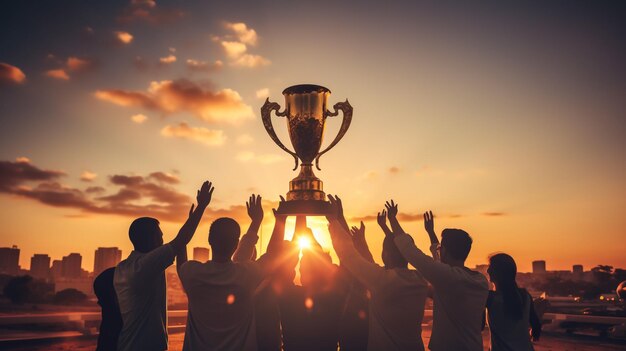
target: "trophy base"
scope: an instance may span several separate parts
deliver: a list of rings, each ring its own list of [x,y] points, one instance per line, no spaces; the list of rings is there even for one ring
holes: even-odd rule
[[[283,215],[291,215],[320,216],[324,216],[330,212],[330,203],[326,201],[320,200],[289,200],[280,203],[276,212]]]

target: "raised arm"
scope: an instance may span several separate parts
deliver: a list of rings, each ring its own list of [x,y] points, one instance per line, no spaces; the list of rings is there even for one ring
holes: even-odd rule
[[[436,261],[440,261],[439,251],[439,245],[440,247],[439,241],[434,229],[434,217],[432,211],[424,212],[424,226],[427,233],[428,233],[431,244],[430,249],[432,256]]]
[[[387,211],[387,215],[390,223],[392,232],[395,234],[400,234],[405,233],[397,219],[398,209],[398,204],[394,203],[394,200],[390,200],[392,201],[387,201],[385,205]]]
[[[370,262],[374,262],[373,257],[369,249],[367,242],[365,238],[365,227],[363,221],[360,222],[360,227],[353,226],[350,232],[352,235],[352,240],[354,245],[356,249],[362,257],[366,260]]]
[[[386,223],[387,217],[387,212],[384,208],[381,212],[378,212],[377,217],[377,222],[380,227],[386,236],[388,236],[392,234],[391,230],[389,228]]]
[[[275,223],[274,228],[269,241],[267,249],[267,252],[272,253],[279,252],[281,248],[282,243],[284,239],[285,227],[287,216],[282,214],[278,214],[276,209],[272,209],[275,219]],[[281,202],[285,201],[281,195],[280,197]]]
[[[252,194],[246,204],[248,214],[251,219],[251,223],[245,235],[240,240],[238,247],[233,256],[233,261],[248,261],[252,259],[253,254],[258,238],[258,231],[261,225],[264,214],[261,204],[261,196],[259,195]]]
[[[197,207],[192,206],[190,210],[188,218],[175,238],[169,243],[177,254],[178,255],[184,251],[186,252],[186,246],[193,236],[204,212],[211,200],[214,189],[211,182],[205,181],[202,185],[200,190],[198,190],[196,200],[197,198]]]

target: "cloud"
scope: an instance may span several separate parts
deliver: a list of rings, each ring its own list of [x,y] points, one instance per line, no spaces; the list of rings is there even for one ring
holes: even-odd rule
[[[508,213],[500,212],[485,212],[480,215],[491,217],[495,217],[506,216],[507,214]]]
[[[83,181],[90,182],[97,178],[97,174],[89,171],[85,171],[81,174],[80,179]]]
[[[268,97],[269,97],[269,89],[267,88],[263,88],[258,90],[255,92],[256,97],[260,99],[264,99]]]
[[[45,75],[52,78],[62,80],[69,80],[70,78],[66,71],[63,69],[53,69],[45,72]]]
[[[254,140],[250,135],[246,134],[241,134],[243,135],[238,136],[236,140],[236,143],[239,145],[247,145],[251,144]]]
[[[234,60],[231,64],[234,66],[253,68],[270,65],[271,61],[259,55],[245,54]]]
[[[161,131],[161,135],[168,137],[172,137],[186,139],[198,142],[208,146],[220,146],[224,144],[226,140],[223,130],[211,130],[201,127],[192,127],[185,123],[180,123],[177,125],[169,125],[164,127]]]
[[[284,160],[283,156],[275,154],[256,154],[251,151],[242,151],[237,154],[236,159],[242,162],[256,162],[262,164],[272,164]]]
[[[102,214],[117,215],[133,218],[144,216],[154,217],[164,221],[183,221],[186,217],[191,204],[195,200],[190,196],[180,192],[173,187],[180,182],[177,176],[163,172],[153,172],[146,176],[131,174],[115,174],[108,177],[108,190],[101,186],[90,186],[83,190],[64,185],[58,181],[65,173],[53,170],[46,170],[33,165],[30,161],[23,159],[19,162],[0,161],[0,193],[9,194],[33,200],[48,206],[72,209],[82,211],[78,214],[68,214],[64,217],[83,217],[87,214]],[[243,204],[221,209],[210,208],[206,211],[213,217],[226,216],[241,220],[247,220],[246,208]],[[277,203],[269,201],[263,201],[264,207],[275,207]]]
[[[29,159],[25,157],[18,157],[15,162],[7,161],[0,161],[0,192],[10,192],[14,189],[24,184],[24,182],[35,181],[53,181],[65,175],[64,172],[56,170],[47,170],[39,168],[33,165]]]
[[[131,119],[134,123],[138,124],[141,124],[145,122],[148,118],[148,117],[142,114],[136,114],[132,116],[131,115]]]
[[[252,119],[254,115],[250,106],[245,104],[240,96],[236,91],[229,89],[224,89],[216,91],[210,88],[202,86],[192,81],[184,79],[175,80],[153,81],[146,92],[140,91],[129,91],[116,89],[106,90],[99,90],[95,92],[95,97],[101,100],[110,102],[117,105],[129,107],[139,107],[168,114],[180,112],[190,112],[200,119],[212,123],[224,123],[238,124],[246,120]]]
[[[115,31],[113,33],[117,43],[119,44],[126,45],[130,44],[133,41],[134,37],[133,35],[125,31]]]
[[[237,59],[247,51],[247,49],[246,44],[238,42],[232,41],[222,41],[221,44],[227,56],[232,59]]]
[[[235,23],[226,22],[225,27],[230,30],[235,34],[239,41],[245,44],[255,46],[257,43],[258,37],[256,32],[253,28],[248,28],[246,24],[241,22]]]
[[[7,63],[0,62],[0,83],[7,82],[13,84],[20,84],[24,83],[26,79],[25,75],[21,69],[15,66],[11,65]]]
[[[393,166],[389,168],[388,171],[391,174],[397,174],[402,170],[399,167]]]
[[[94,63],[92,60],[84,58],[73,57],[69,57],[66,61],[66,66],[69,71],[81,72],[84,71],[88,70],[94,67]]]
[[[166,8],[158,7],[154,0],[132,0],[129,6],[124,9],[121,15],[117,19],[119,23],[126,24],[136,22],[143,22],[155,25],[160,25],[173,23],[183,18],[185,14],[183,11],[173,8]]]
[[[219,70],[223,67],[223,62],[220,60],[216,60],[215,62],[211,63],[204,61],[200,61],[192,59],[187,59],[186,64],[187,68],[192,71],[203,72],[211,72]]]
[[[175,56],[171,54],[165,57],[160,58],[159,61],[162,64],[170,64],[176,62],[177,60],[176,56]]]

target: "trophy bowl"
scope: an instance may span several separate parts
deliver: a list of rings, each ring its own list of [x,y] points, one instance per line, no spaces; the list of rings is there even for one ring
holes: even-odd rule
[[[267,99],[261,109],[262,120],[267,132],[275,143],[282,149],[294,157],[295,165],[293,171],[297,169],[299,161],[301,168],[298,176],[290,181],[289,188],[285,201],[280,204],[277,211],[282,214],[297,215],[325,215],[328,211],[328,203],[325,198],[322,181],[316,177],[313,171],[313,160],[319,171],[319,160],[322,155],[334,147],[342,138],[350,126],[352,115],[352,108],[348,101],[336,103],[333,107],[333,113],[327,109],[327,101],[331,93],[329,89],[322,86],[310,84],[290,86],[283,91],[285,102],[285,109],[280,113],[280,105]],[[324,150],[320,151],[324,134],[326,118],[337,116],[340,109],[343,114],[343,120],[339,132],[334,139]],[[287,148],[276,135],[271,119],[272,110],[279,117],[286,117],[288,133],[294,152]]]

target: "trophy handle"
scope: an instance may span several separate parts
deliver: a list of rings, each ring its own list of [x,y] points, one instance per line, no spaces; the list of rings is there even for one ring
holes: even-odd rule
[[[295,162],[295,166],[293,170],[296,170],[298,166],[298,157],[296,153],[288,149],[280,140],[276,134],[272,124],[271,117],[271,113],[273,109],[278,117],[283,117],[287,115],[287,111],[279,112],[280,106],[278,103],[269,101],[269,98],[267,98],[264,104],[261,108],[261,114],[263,123],[265,128],[269,135],[276,144],[282,149],[294,157]]]
[[[340,109],[343,113],[343,119],[342,124],[339,131],[337,135],[331,144],[329,144],[327,148],[317,154],[315,161],[317,170],[322,170],[319,166],[319,160],[322,155],[327,152],[331,149],[340,141],[347,131],[351,123],[353,109],[347,99],[345,102],[338,102],[333,106],[334,112],[326,111],[326,116],[329,117],[337,116]]]

